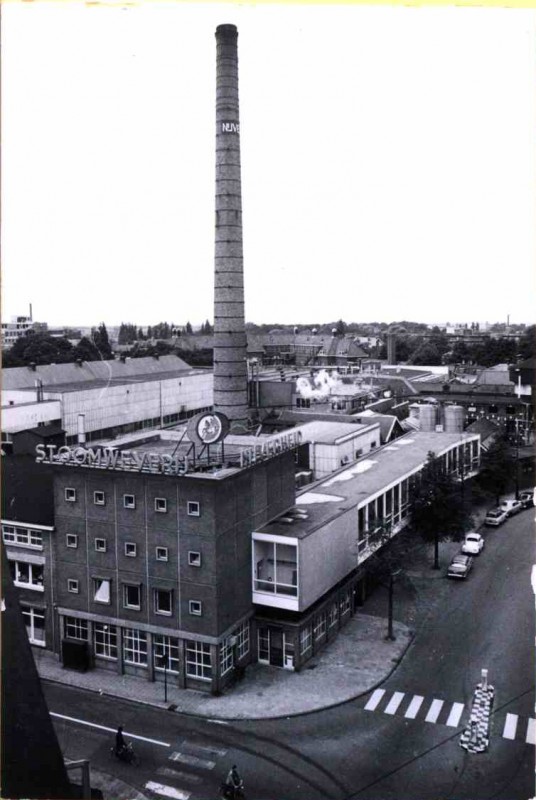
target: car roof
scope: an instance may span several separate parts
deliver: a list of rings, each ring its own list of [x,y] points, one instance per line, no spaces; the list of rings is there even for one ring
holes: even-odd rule
[[[452,560],[452,563],[464,563],[470,558],[468,555],[462,554],[456,554]]]
[[[475,532],[471,532],[471,533],[466,534],[466,540],[469,539],[474,539],[479,540],[483,537],[481,535]]]

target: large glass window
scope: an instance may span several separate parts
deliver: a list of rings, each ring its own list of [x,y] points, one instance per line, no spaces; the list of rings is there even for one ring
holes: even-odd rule
[[[321,612],[316,618],[313,631],[314,637],[315,642],[320,641],[326,634],[326,612]]]
[[[254,540],[255,575],[254,584],[255,591],[273,592],[286,595],[298,596],[297,546],[293,544],[289,545],[274,542]]]
[[[2,524],[3,539],[6,544],[16,544],[20,546],[33,547],[31,548],[42,549],[42,535],[39,531],[23,528],[16,526]]]
[[[28,636],[29,641],[33,644],[41,646],[45,646],[45,610],[33,607],[22,607],[21,609]]]
[[[235,632],[236,637],[237,635],[238,658],[241,658],[249,652],[250,644],[250,630],[249,620],[240,625],[238,629]]]
[[[167,658],[166,666],[165,667],[168,672],[179,673],[179,643],[178,638],[162,635],[153,635],[153,642],[154,665],[156,670],[164,672],[164,660]]]
[[[346,590],[340,600],[340,612],[341,618],[345,614],[349,612],[351,607],[350,590]]]
[[[84,641],[88,641],[88,620],[71,617],[64,617],[64,633],[65,637]]]
[[[126,628],[124,631],[123,648],[124,662],[133,664],[147,666],[147,636],[145,632],[139,630]]]
[[[20,561],[10,561],[10,567],[13,580],[15,585],[22,587],[40,591],[44,591],[43,580],[43,565],[28,563]]]
[[[204,680],[211,680],[212,676],[212,669],[210,645],[202,642],[192,641],[187,640],[185,649],[186,655],[186,672],[188,676],[198,678]]]
[[[332,602],[329,609],[328,614],[328,623],[330,628],[336,625],[338,620],[338,607],[337,602]]]
[[[225,675],[226,673],[230,671],[233,666],[233,647],[228,644],[228,639],[220,644],[220,672],[221,676]]]
[[[94,649],[95,655],[104,658],[115,660],[117,659],[117,630],[116,626],[99,623],[94,623]]]

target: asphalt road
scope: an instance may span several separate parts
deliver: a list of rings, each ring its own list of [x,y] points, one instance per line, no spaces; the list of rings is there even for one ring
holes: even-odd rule
[[[51,711],[115,729],[121,723],[128,732],[161,742],[134,741],[143,763],[136,769],[109,759],[113,733],[56,718],[55,722],[63,749],[69,758],[89,757],[96,768],[115,774],[142,791],[148,781],[157,781],[178,791],[177,797],[200,800],[218,797],[218,785],[232,763],[238,763],[245,778],[247,800],[316,800],[362,798],[372,800],[527,800],[534,795],[534,745],[526,742],[529,719],[534,717],[534,597],[530,582],[532,565],[536,563],[533,511],[524,511],[497,529],[483,529],[487,544],[466,581],[429,580],[419,587],[420,619],[415,639],[397,670],[382,687],[385,693],[374,710],[370,710],[369,695],[333,709],[290,719],[221,724],[100,697],[54,685],[45,686]],[[470,755],[458,745],[459,739],[482,667],[487,668],[496,693],[492,720],[490,746],[486,753]],[[514,740],[504,737],[507,714],[515,715],[517,726]],[[411,702],[415,708],[423,698],[414,719],[406,717]],[[457,721],[456,704],[465,705],[463,715]],[[169,758],[179,752],[179,761]]]

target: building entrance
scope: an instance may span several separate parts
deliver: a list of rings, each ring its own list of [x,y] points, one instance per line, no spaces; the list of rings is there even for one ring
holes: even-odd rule
[[[262,626],[258,628],[258,659],[260,663],[264,663],[279,667],[290,669],[294,669],[294,649],[293,642],[290,641],[284,631],[278,628],[270,626]]]

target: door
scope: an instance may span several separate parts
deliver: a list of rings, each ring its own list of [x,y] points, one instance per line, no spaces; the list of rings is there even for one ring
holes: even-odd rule
[[[270,646],[269,663],[274,666],[281,667],[283,666],[283,634],[282,630],[275,628],[270,628]]]

